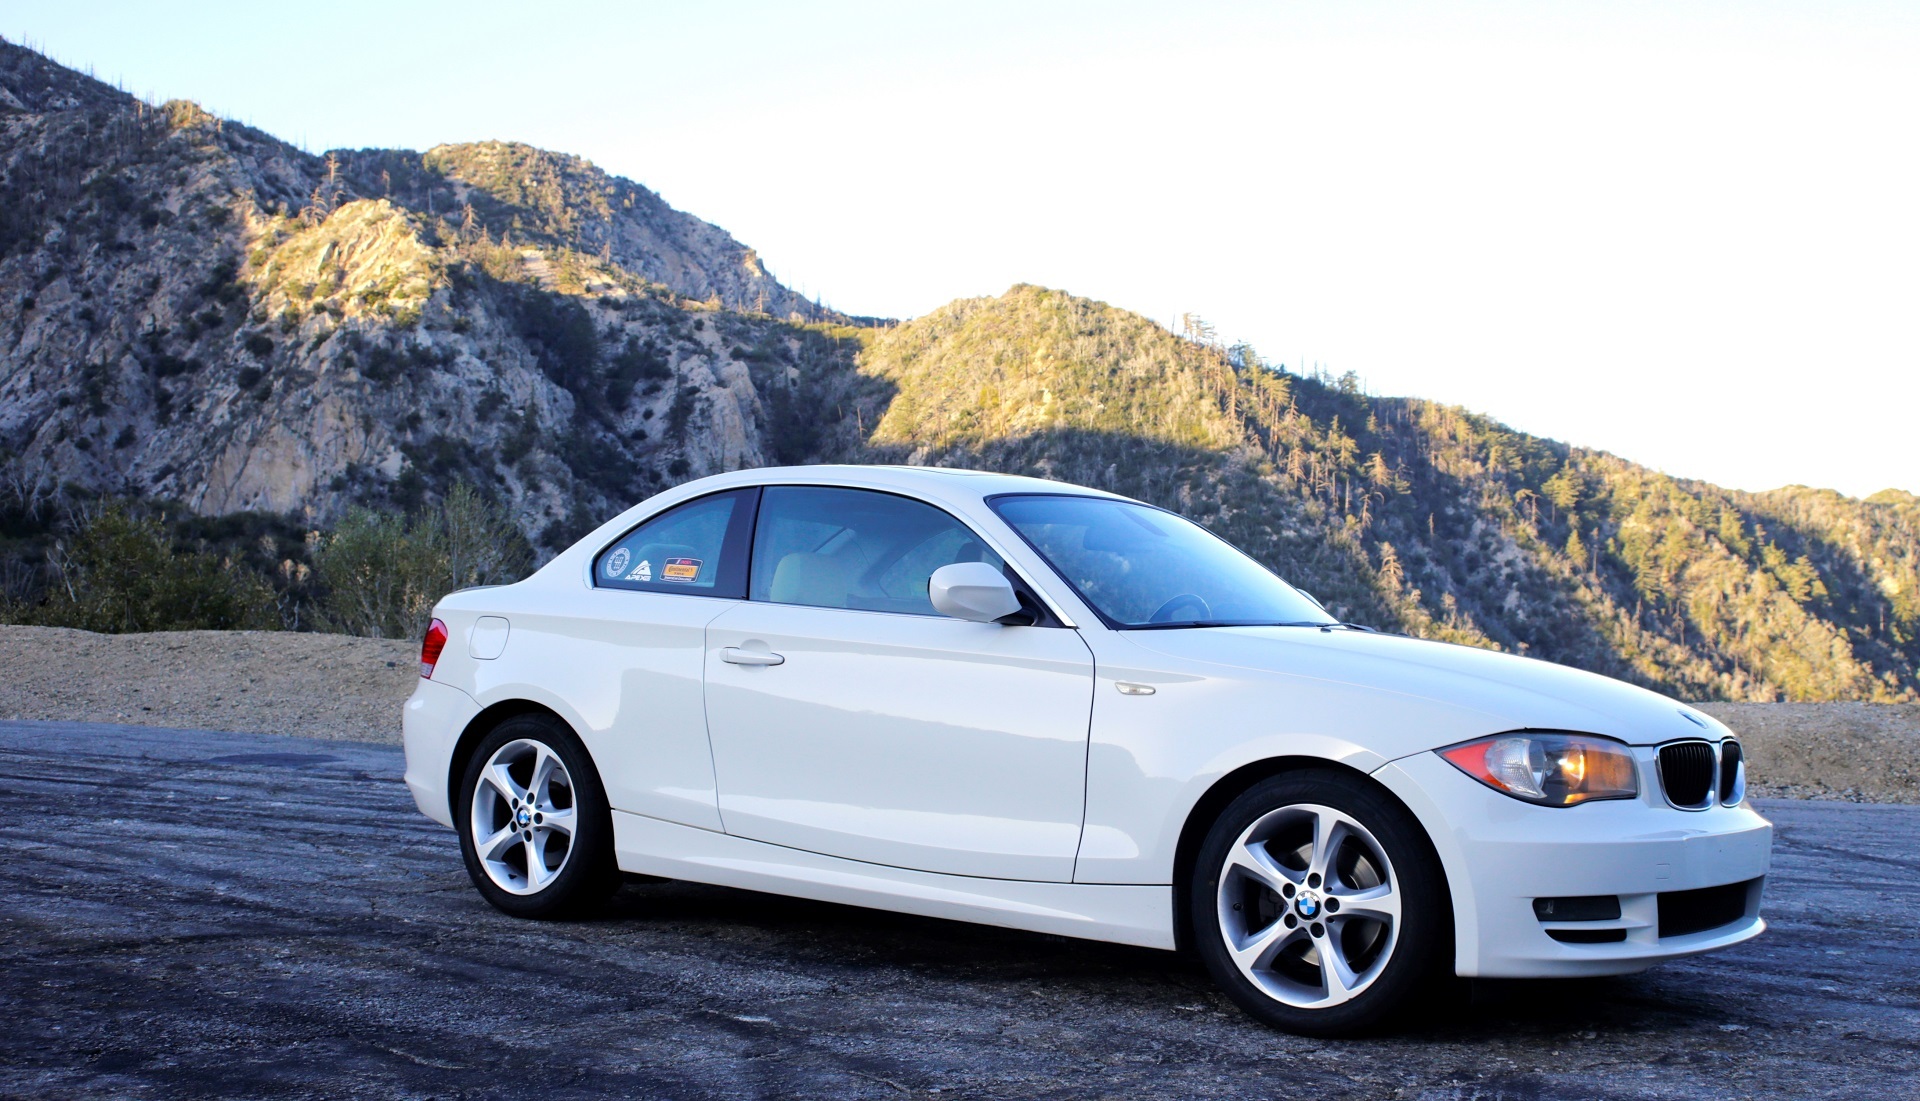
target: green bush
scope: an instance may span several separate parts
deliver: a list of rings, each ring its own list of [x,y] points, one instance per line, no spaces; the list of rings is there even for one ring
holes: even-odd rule
[[[258,574],[204,551],[176,551],[160,518],[137,515],[121,502],[111,502],[89,515],[72,536],[55,544],[51,555],[54,575],[45,600],[36,606],[16,606],[7,617],[13,621],[113,633],[200,629],[277,629],[282,626],[272,589]]]
[[[325,591],[322,619],[325,629],[368,637],[411,638],[423,634],[434,602],[450,591],[473,586],[509,583],[524,575],[531,567],[532,551],[508,513],[466,485],[456,485],[437,509],[427,509],[410,517],[355,507],[315,550],[315,568]]]

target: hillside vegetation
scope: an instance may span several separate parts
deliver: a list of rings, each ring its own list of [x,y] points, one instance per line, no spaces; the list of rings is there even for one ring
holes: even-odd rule
[[[1352,380],[1287,373],[1244,346],[1220,347],[1200,324],[1179,335],[1128,311],[1036,286],[954,303],[905,324],[846,317],[796,296],[731,236],[581,159],[504,142],[312,155],[181,102],[152,107],[17,47],[0,42],[0,602],[41,623],[153,625],[154,609],[193,608],[195,626],[258,621],[263,581],[281,624],[407,633],[441,572],[385,561],[438,546],[449,504],[517,526],[534,561],[617,510],[667,486],[724,469],[815,461],[928,463],[1020,471],[1108,488],[1182,511],[1216,528],[1349,618],[1398,631],[1560,660],[1701,700],[1920,699],[1920,499],[1893,490],[1864,501],[1797,487],[1753,495],[1668,477],[1616,457],[1530,436],[1453,406],[1364,394]],[[119,538],[183,580],[124,594],[88,553]],[[371,602],[340,578],[406,580]]]
[[[1179,510],[1209,524],[1320,596],[1340,615],[1419,635],[1492,646],[1589,668],[1698,699],[1914,699],[1920,628],[1920,501],[1892,492],[1864,502],[1801,487],[1749,495],[1663,475],[1615,457],[1526,435],[1452,406],[1362,394],[1351,381],[1305,378],[1268,368],[1250,348],[1224,349],[1173,334],[1141,316],[1044,288],[1017,287],[998,299],[964,300],[873,337],[860,369],[893,389],[867,441],[871,457],[1019,471],[1099,486]]]

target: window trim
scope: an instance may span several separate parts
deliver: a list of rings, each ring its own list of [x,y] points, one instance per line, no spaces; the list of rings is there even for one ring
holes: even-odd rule
[[[1083,592],[1017,526],[1001,512],[997,502],[1010,498],[1066,498],[1105,502],[1139,507],[1167,514],[1201,529],[1272,576],[1288,588],[1305,596],[1304,592],[1233,542],[1197,521],[1166,508],[1128,498],[1085,493],[1053,492],[1030,492],[1017,490],[988,495],[982,499],[992,513],[1027,546],[1044,566],[1090,611],[1110,630],[1118,632],[1151,629],[1153,625],[1125,623],[1112,618]]]
[[[939,504],[907,492],[856,485],[807,482],[783,482],[765,484],[756,488],[763,492],[755,500],[753,529],[748,543],[747,570],[744,600],[750,603],[786,607],[799,607],[880,615],[906,616],[918,620],[949,620],[953,618],[937,612],[931,614],[889,611],[880,609],[836,608],[820,605],[787,603],[753,599],[753,563],[758,546],[760,506],[765,490],[787,488],[817,488],[870,493],[904,499],[940,512],[992,550],[1003,562],[1003,574],[1007,574],[1017,594],[1023,594],[1041,614],[1031,626],[1072,629],[1039,587],[1031,583],[1017,567],[997,541],[981,533],[978,527]]]
[[[693,596],[709,599],[744,600],[749,584],[753,532],[756,525],[762,486],[752,485],[725,488],[677,502],[645,517],[599,547],[587,560],[588,585],[592,591],[658,595]],[[722,535],[720,556],[723,564],[727,562],[729,550],[739,549],[737,577],[729,578],[725,569],[710,590],[664,586],[665,582],[629,583],[648,587],[603,584],[599,564],[608,552],[643,527],[682,509],[722,496],[740,497]],[[727,585],[727,581],[737,581],[737,586]]]

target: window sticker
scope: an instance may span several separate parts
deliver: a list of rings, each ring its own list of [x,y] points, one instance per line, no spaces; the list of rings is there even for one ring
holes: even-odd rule
[[[611,578],[619,578],[629,565],[631,556],[629,550],[625,547],[618,547],[608,557],[605,563],[605,571],[607,576]]]
[[[652,569],[650,560],[642,560],[638,566],[626,579],[632,581],[640,581],[644,582],[652,580]]]
[[[667,558],[663,564],[662,581],[691,583],[697,580],[702,560],[691,558]]]

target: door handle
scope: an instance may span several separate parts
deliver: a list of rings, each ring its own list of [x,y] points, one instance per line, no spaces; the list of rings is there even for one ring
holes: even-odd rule
[[[731,664],[751,666],[776,666],[784,663],[785,659],[783,655],[764,651],[743,649],[729,646],[722,649],[720,653],[721,660]]]

